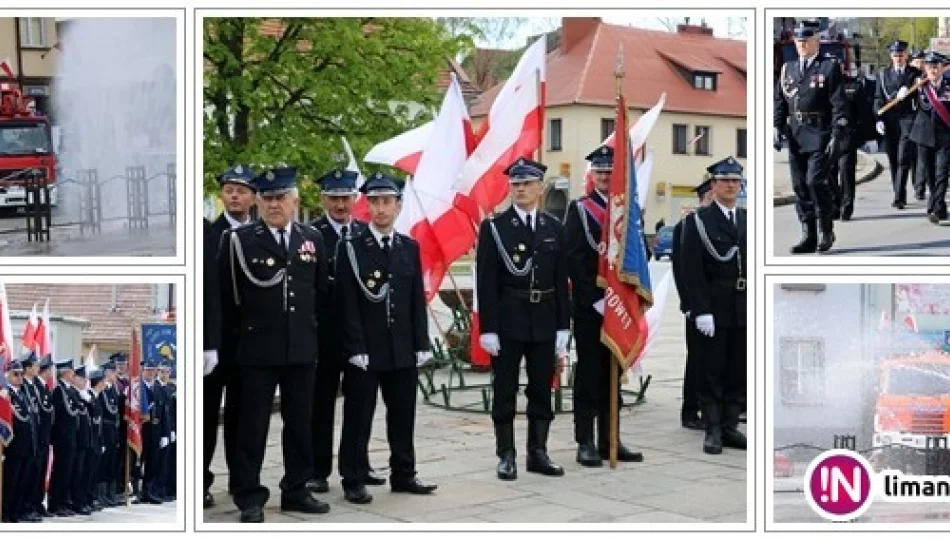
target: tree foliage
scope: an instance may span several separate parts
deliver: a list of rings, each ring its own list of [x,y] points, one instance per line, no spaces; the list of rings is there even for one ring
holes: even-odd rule
[[[341,139],[345,134],[358,158],[375,144],[428,120],[441,97],[437,81],[449,58],[471,44],[467,35],[452,35],[434,20],[422,18],[216,18],[204,19],[204,178],[206,191],[215,191],[214,176],[235,163],[249,163],[259,168],[285,163],[297,167],[299,176],[311,180],[325,171],[346,162]],[[307,180],[302,185],[304,204],[313,206],[317,192]]]
[[[917,49],[925,49],[929,48],[931,37],[938,37],[938,19],[931,17],[887,17],[885,18],[870,18],[862,20],[858,30],[861,35],[860,42],[864,50],[862,59],[877,66],[887,66],[891,64],[887,47],[892,41],[901,40],[908,42],[911,47]]]

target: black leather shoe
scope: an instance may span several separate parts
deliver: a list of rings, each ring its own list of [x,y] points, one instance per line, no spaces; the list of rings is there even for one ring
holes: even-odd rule
[[[936,213],[928,213],[927,217],[929,222],[935,224],[939,224],[940,219],[939,218]]]
[[[312,514],[324,514],[330,512],[330,505],[315,498],[307,491],[306,494],[300,497],[290,498],[292,497],[282,496],[281,501],[281,512],[298,512]]]
[[[621,462],[643,462],[643,457],[642,453],[633,451],[625,447],[622,443],[618,441],[617,460]],[[604,445],[600,454],[601,457],[605,459],[609,459],[609,446]]]
[[[20,521],[23,522],[38,523],[44,520],[35,512],[30,512],[20,518]]]
[[[927,199],[926,194],[925,192],[917,192],[919,193],[915,193],[915,198],[919,201],[924,201]]]
[[[833,221],[829,218],[823,218],[820,223],[820,239],[817,248],[817,253],[824,253],[831,249],[836,239],[833,229]]]
[[[722,445],[726,447],[743,450],[747,450],[747,440],[745,435],[740,431],[735,428],[722,428]]]
[[[902,210],[906,207],[906,203],[902,201],[896,201],[892,203],[892,207],[893,207],[899,210]]]
[[[328,480],[324,479],[314,479],[307,482],[306,486],[308,490],[314,493],[327,493],[329,490]]]
[[[411,480],[398,482],[394,481],[390,481],[391,487],[391,491],[394,493],[408,493],[420,495],[430,494],[437,489],[437,485],[423,482],[414,476]]]
[[[359,485],[359,486],[348,488],[344,485],[344,497],[346,501],[356,504],[369,504],[373,499],[372,495],[367,491],[365,485]]]
[[[215,500],[213,496],[210,492],[205,492],[203,498],[203,508],[210,508],[215,506]]]
[[[578,445],[576,457],[577,462],[586,467],[600,467],[603,465],[603,461],[601,457],[598,453],[592,442],[586,442]]]
[[[363,480],[366,485],[378,486],[386,484],[386,479],[383,477],[376,474],[374,470],[370,469],[366,475]]]
[[[703,451],[708,454],[721,454],[723,449],[723,444],[721,430],[717,427],[708,429],[704,440]]]
[[[853,214],[853,207],[847,206],[846,206],[842,209],[841,214],[841,221],[850,221]]]
[[[87,507],[83,506],[77,506],[72,509],[72,511],[76,514],[86,516],[91,515],[91,511],[92,510]]]
[[[499,479],[508,481],[517,479],[517,469],[515,455],[513,452],[502,457],[501,456],[496,472]]]
[[[705,426],[704,422],[698,417],[691,418],[682,420],[682,427],[689,429],[696,430],[704,430]]]
[[[245,523],[260,523],[264,521],[263,506],[255,506],[242,510],[240,516],[240,522]]]
[[[536,449],[528,453],[526,467],[529,472],[537,473],[549,476],[563,476],[564,472],[563,468],[552,461],[544,449]]]
[[[817,232],[817,223],[813,220],[808,221],[802,222],[802,236],[798,244],[795,245],[790,248],[790,253],[795,254],[815,253],[818,241]]]

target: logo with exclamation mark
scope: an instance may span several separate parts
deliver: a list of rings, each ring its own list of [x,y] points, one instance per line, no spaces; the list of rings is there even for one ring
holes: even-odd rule
[[[804,477],[804,490],[806,499],[814,511],[826,519],[833,521],[848,521],[860,517],[868,508],[873,500],[873,470],[867,460],[861,455],[849,450],[838,449],[824,452],[809,464]]]

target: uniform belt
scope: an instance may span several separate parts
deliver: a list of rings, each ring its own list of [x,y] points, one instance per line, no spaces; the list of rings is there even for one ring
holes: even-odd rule
[[[503,291],[505,295],[509,295],[517,299],[528,300],[532,303],[539,303],[554,296],[554,289],[540,290],[533,289],[528,290],[505,287]]]
[[[809,125],[814,124],[819,125],[823,123],[824,116],[823,113],[817,112],[802,112],[800,111],[795,113],[796,120],[800,123],[809,124]]]
[[[734,279],[715,279],[711,281],[711,285],[727,288],[734,289],[738,291],[745,291],[747,284],[745,277],[739,277]]]

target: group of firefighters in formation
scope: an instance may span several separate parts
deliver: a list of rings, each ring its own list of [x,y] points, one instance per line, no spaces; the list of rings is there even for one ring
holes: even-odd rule
[[[368,461],[368,443],[379,390],[386,408],[386,429],[390,452],[388,481],[392,492],[427,495],[438,487],[417,477],[413,438],[418,370],[432,358],[418,242],[392,227],[401,208],[402,182],[377,172],[357,188],[357,173],[336,169],[319,178],[325,215],[310,225],[295,222],[299,199],[294,168],[280,167],[258,174],[240,164],[218,176],[224,210],[214,223],[205,220],[204,437],[204,506],[213,506],[211,463],[216,444],[222,395],[224,455],[230,473],[227,490],[240,510],[241,522],[261,522],[270,492],[260,481],[275,390],[279,385],[284,475],[279,484],[281,510],[323,514],[331,508],[314,495],[328,492],[334,452],[334,409],[339,390],[343,389],[342,426],[338,465],[345,500],[356,505],[373,502],[368,487],[387,483]],[[574,392],[576,459],[582,466],[601,467],[609,449],[610,352],[601,342],[605,291],[596,278],[613,158],[612,148],[602,147],[589,154],[596,188],[570,205],[564,222],[539,208],[546,166],[528,159],[518,159],[507,168],[513,205],[480,225],[477,242],[477,289],[482,346],[492,357],[492,415],[498,460],[497,478],[510,481],[519,477],[514,422],[522,358],[527,376],[526,471],[555,477],[565,474],[546,449],[553,418],[551,386],[557,355],[566,353],[572,326],[578,352]],[[704,451],[721,454],[723,446],[745,449],[745,436],[736,428],[745,406],[746,338],[746,212],[736,206],[743,168],[730,157],[709,167],[709,179],[697,190],[705,206],[681,222],[674,268],[687,324],[689,355],[682,425],[705,430]],[[369,224],[354,219],[350,213],[359,191],[368,199]],[[643,461],[642,453],[619,443],[618,459],[625,462]],[[250,219],[255,202],[261,218]]]
[[[115,353],[99,368],[91,369],[84,365],[76,367],[71,359],[54,362],[48,354],[41,360],[32,352],[23,358],[7,362],[5,369],[6,391],[13,410],[13,437],[3,454],[3,522],[41,522],[44,518],[89,515],[107,508],[125,504],[128,491],[126,461],[130,455],[129,472],[133,502],[159,504],[175,500],[177,487],[176,440],[177,387],[170,377],[171,363],[148,363],[144,366],[142,380],[143,401],[150,404],[142,419],[142,457],[129,450],[126,391],[130,384],[127,355]]]
[[[795,31],[794,38],[799,59],[783,64],[774,93],[774,147],[781,150],[783,138],[787,139],[791,177],[796,197],[796,210],[802,225],[802,238],[790,251],[794,254],[827,252],[835,241],[833,222],[850,220],[854,210],[857,149],[869,141],[883,138],[889,164],[894,197],[890,206],[900,211],[907,207],[908,177],[913,177],[912,187],[917,201],[926,201],[927,221],[937,225],[948,218],[946,198],[950,165],[950,86],[945,75],[948,58],[936,52],[909,52],[907,42],[897,40],[888,46],[892,65],[879,71],[872,89],[854,72],[845,74],[843,65],[833,56],[820,54],[819,25],[814,21],[803,21]]]

